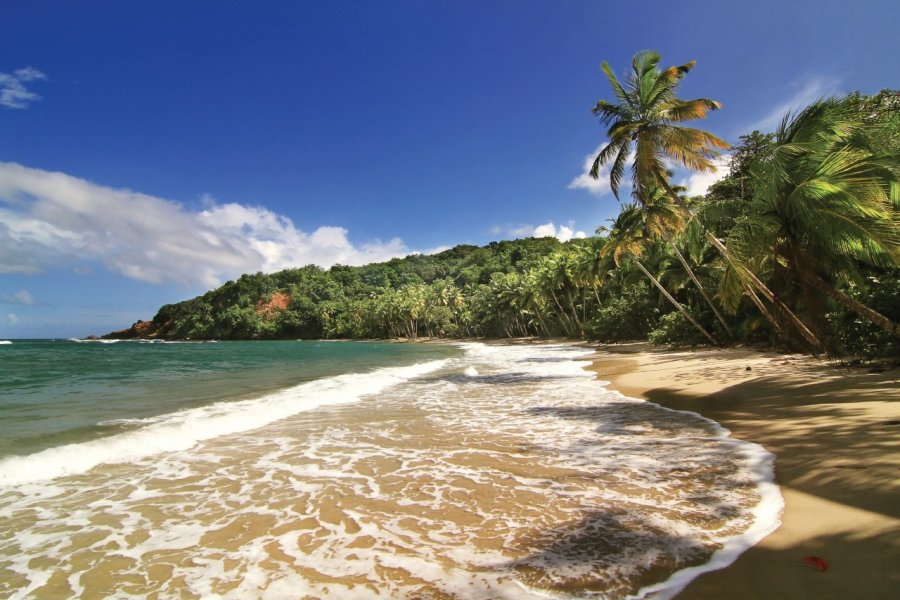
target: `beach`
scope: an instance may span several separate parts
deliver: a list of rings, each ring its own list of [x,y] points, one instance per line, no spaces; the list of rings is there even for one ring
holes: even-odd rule
[[[666,351],[643,344],[600,346],[592,368],[599,378],[627,396],[645,399],[670,408],[697,412],[727,427],[735,438],[759,444],[776,455],[776,479],[786,503],[780,527],[725,569],[703,574],[678,595],[679,599],[729,598],[734,599],[787,598],[841,599],[852,598],[897,598],[900,581],[900,369],[841,366],[808,356],[777,354],[744,349]],[[808,555],[825,559],[828,568],[823,572],[803,562]]]
[[[534,344],[426,344],[287,342],[160,343],[67,341],[11,344],[1,368],[8,432],[7,447],[29,450],[0,457],[0,597],[9,598],[107,597],[129,595],[152,598],[456,598],[493,600],[558,597],[670,598],[692,579],[748,549],[776,526],[782,498],[772,483],[773,456],[757,444],[734,438],[711,420],[612,392],[589,371],[595,350],[567,340]]]
[[[385,343],[243,342],[208,344],[67,341],[12,345],[6,349],[6,397],[7,447],[29,450],[0,458],[0,596],[14,598],[133,595],[149,597],[296,598],[544,598],[548,597],[685,598],[888,598],[898,584],[897,445],[897,372],[842,369],[807,357],[738,350],[662,351],[643,344],[600,347],[549,339],[538,343],[389,344]],[[35,351],[43,355],[43,367],[22,381],[24,365]],[[830,567],[823,573],[803,564],[809,555],[823,557]]]

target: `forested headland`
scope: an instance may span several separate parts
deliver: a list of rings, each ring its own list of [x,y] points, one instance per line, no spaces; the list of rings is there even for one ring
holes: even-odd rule
[[[658,344],[759,344],[834,355],[900,356],[900,141],[900,92],[823,99],[785,118],[774,133],[749,132],[731,145],[712,134],[680,125],[720,107],[712,99],[679,100],[674,91],[693,63],[660,70],[658,55],[646,51],[635,56],[630,80],[621,83],[604,63],[615,101],[600,100],[594,109],[610,140],[597,157],[593,175],[609,164],[612,189],[620,197],[621,186],[630,185],[630,197],[615,220],[600,226],[593,237],[561,243],[553,237],[494,242],[484,247],[461,245],[434,255],[417,255],[366,266],[301,267],[270,274],[248,274],[193,299],[162,307],[153,319],[104,337],[155,337],[167,339],[315,339],[513,337],[564,337],[609,342],[646,339]],[[730,150],[730,172],[702,196],[688,197],[671,180],[671,162],[697,171],[712,170],[712,159]]]

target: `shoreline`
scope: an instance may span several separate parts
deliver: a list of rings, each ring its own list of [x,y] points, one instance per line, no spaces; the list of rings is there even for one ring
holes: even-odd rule
[[[900,587],[900,389],[900,368],[876,372],[838,367],[812,357],[742,349],[661,350],[647,344],[591,345],[597,352],[589,369],[623,395],[647,400],[671,409],[692,411],[713,420],[732,432],[733,438],[758,444],[775,455],[775,477],[785,502],[781,526],[727,567],[699,575],[678,595],[679,599],[731,598],[736,599],[779,598],[893,598]],[[829,568],[823,573],[803,563],[806,556],[818,556],[826,560]]]

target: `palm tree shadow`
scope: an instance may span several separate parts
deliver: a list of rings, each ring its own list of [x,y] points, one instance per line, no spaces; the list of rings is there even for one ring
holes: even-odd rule
[[[674,409],[696,411],[732,427],[734,437],[755,440],[775,454],[777,478],[804,492],[869,511],[900,518],[900,505],[897,501],[900,466],[897,462],[896,444],[900,430],[900,423],[895,419],[877,417],[867,407],[856,408],[857,403],[888,402],[897,400],[896,373],[871,373],[852,371],[835,375],[790,379],[778,376],[764,377],[733,385],[708,396],[686,397],[669,387],[650,390],[644,394],[649,400]],[[711,369],[709,373],[692,373],[691,377],[707,377],[712,381],[721,376],[721,370]]]
[[[496,567],[513,571],[521,582],[530,587],[556,594],[591,595],[613,598],[632,596],[644,587],[664,582],[677,570],[707,564],[718,545],[697,545],[695,539],[660,532],[648,516],[613,510],[605,512],[590,512],[576,523],[536,533],[516,544],[536,549],[521,558]],[[900,585],[900,549],[897,543],[900,527],[885,530],[843,533],[812,537],[784,547],[757,546],[741,555],[731,569],[703,573],[678,594],[679,600],[707,600],[711,598],[728,598],[732,600],[756,600],[760,598],[806,598],[887,600],[895,598]],[[822,556],[828,563],[827,572],[818,571],[803,562],[806,556]]]
[[[497,567],[512,571],[521,582],[530,587],[559,594],[593,594],[614,598],[635,595],[641,588],[664,581],[676,570],[706,563],[717,548],[715,544],[703,545],[691,536],[680,536],[664,531],[653,522],[652,511],[630,510],[620,507],[611,507],[607,510],[586,512],[577,522],[535,533],[528,537],[517,540],[516,544],[526,548],[540,548],[523,557]]]

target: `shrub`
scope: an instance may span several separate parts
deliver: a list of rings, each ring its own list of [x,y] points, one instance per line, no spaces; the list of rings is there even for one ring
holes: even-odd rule
[[[826,316],[829,326],[829,345],[835,346],[840,353],[847,355],[854,355],[869,358],[887,358],[897,361],[900,354],[900,340],[855,313],[840,307]],[[864,304],[881,313],[895,322],[900,321],[900,278],[895,274],[870,279],[865,286],[852,286],[846,292]]]
[[[708,344],[709,340],[679,311],[674,311],[661,317],[656,328],[649,332],[648,337],[649,341],[655,345],[697,345]]]
[[[646,286],[633,285],[623,289],[622,293],[604,304],[585,324],[585,336],[590,340],[605,342],[619,342],[646,339],[648,334],[655,326],[658,310],[651,301]]]

